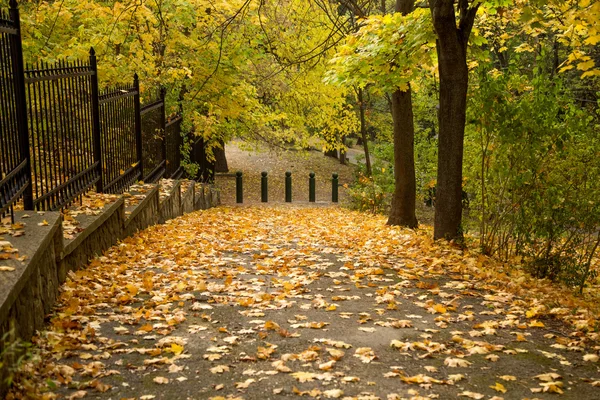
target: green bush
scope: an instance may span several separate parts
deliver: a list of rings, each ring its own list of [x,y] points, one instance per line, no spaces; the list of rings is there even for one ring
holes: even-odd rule
[[[522,255],[534,276],[556,280],[583,288],[586,281],[595,276],[592,265],[599,241],[600,215],[600,166],[598,162],[600,145],[597,110],[582,107],[562,85],[560,80],[541,73],[533,78],[515,73],[498,74],[493,77],[484,72],[480,77],[469,108],[471,122],[466,133],[465,169],[469,177],[469,190],[473,194],[471,203],[479,216],[482,252],[508,259],[514,255]]]
[[[350,207],[357,210],[374,213],[385,214],[389,212],[391,202],[391,198],[394,188],[394,179],[393,172],[389,167],[389,163],[377,157],[372,165],[373,175],[368,177],[365,164],[362,163],[359,157],[359,162],[354,183],[349,187],[350,203]],[[376,152],[372,153],[378,157]]]

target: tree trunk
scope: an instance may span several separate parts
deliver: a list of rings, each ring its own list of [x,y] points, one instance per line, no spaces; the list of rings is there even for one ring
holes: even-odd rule
[[[338,151],[335,149],[331,149],[333,150],[326,150],[324,154],[325,156],[335,158],[337,159],[338,157]]]
[[[339,158],[340,164],[345,165],[346,165],[347,155],[346,150],[345,152],[346,140],[346,136],[342,135],[340,137],[341,148],[340,146],[339,153]]]
[[[439,115],[438,164],[434,232],[434,239],[455,239],[462,240],[462,176],[464,132],[466,120],[466,105],[468,85],[468,69],[466,61],[468,39],[478,6],[469,7],[469,1],[459,0],[460,21],[457,29],[454,0],[438,0],[430,2],[434,28],[438,37],[436,45],[437,49],[440,81],[440,104]]]
[[[229,170],[225,152],[225,146],[223,141],[220,141],[218,146],[213,149],[214,154],[215,158],[215,172],[229,172]]]
[[[360,124],[361,135],[364,152],[365,156],[366,170],[368,177],[372,176],[372,169],[369,151],[368,145],[367,134],[367,130],[365,114],[364,93],[364,89],[360,88],[357,91],[357,95],[359,104]]]
[[[387,224],[390,225],[400,225],[415,228],[419,225],[415,214],[416,196],[416,184],[414,160],[414,127],[411,90],[410,89],[404,92],[398,90],[392,93],[392,108],[394,139],[394,162],[395,188],[392,200],[390,215]]]
[[[388,225],[400,225],[415,228],[419,225],[415,214],[416,196],[416,184],[414,160],[414,126],[411,91],[410,87],[404,92],[397,90],[391,95],[391,105],[393,121],[394,147],[394,164],[395,186],[389,218],[387,222]],[[408,0],[396,0],[396,11],[401,12],[405,15],[413,11],[414,1]]]

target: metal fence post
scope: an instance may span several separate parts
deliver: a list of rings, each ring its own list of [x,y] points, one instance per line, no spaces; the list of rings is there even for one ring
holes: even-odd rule
[[[337,203],[338,201],[338,192],[339,184],[338,175],[337,173],[333,173],[332,176],[332,202]]]
[[[12,35],[13,41],[11,48],[12,52],[11,57],[13,64],[13,69],[15,84],[15,94],[17,105],[16,110],[18,122],[18,130],[20,157],[21,160],[26,160],[25,173],[28,180],[23,194],[24,210],[34,210],[32,186],[32,179],[31,160],[29,144],[29,136],[27,118],[27,107],[25,86],[24,65],[22,47],[20,19],[20,14],[16,0],[10,0],[9,4],[10,8],[9,13],[12,20],[17,31],[17,35]]]
[[[236,174],[236,203],[243,203],[243,175],[241,171],[237,171]]]
[[[167,141],[166,128],[166,103],[165,105],[166,89],[163,87],[161,87],[160,92],[160,96],[162,103],[161,125],[163,139],[162,144],[162,158],[165,162],[165,176],[166,174],[167,149],[166,143]]]
[[[103,178],[102,151],[101,146],[100,123],[99,98],[97,61],[95,51],[92,46],[90,49],[89,56],[90,67],[93,73],[91,77],[92,127],[92,134],[93,148],[94,162],[98,164],[98,180],[96,183],[96,191],[100,194],[103,190]]]
[[[315,174],[314,172],[310,172],[309,177],[309,202],[315,202],[316,200],[316,193],[315,195],[316,189],[316,185]]]
[[[268,175],[266,171],[261,172],[261,201],[266,203],[267,202],[268,202]]]
[[[140,97],[139,78],[137,73],[135,73],[133,85],[136,92],[134,96],[135,129],[136,151],[136,157],[138,162],[139,176],[139,180],[143,179],[143,173],[144,169],[143,162],[142,132],[141,121],[141,106]]]
[[[292,202],[292,173],[288,170],[285,174],[285,201],[288,202]]]

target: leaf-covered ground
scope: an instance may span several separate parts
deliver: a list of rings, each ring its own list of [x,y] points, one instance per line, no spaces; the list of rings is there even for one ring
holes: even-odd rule
[[[277,207],[225,207],[193,213],[151,228],[115,246],[84,270],[71,274],[45,332],[35,339],[36,357],[19,371],[17,384],[8,398],[198,399],[336,398],[361,399],[439,398],[508,399],[560,398],[591,399],[600,397],[595,313],[567,293],[530,279],[518,270],[512,270],[480,256],[429,240],[432,232],[405,230],[384,225],[385,219],[337,208]]]

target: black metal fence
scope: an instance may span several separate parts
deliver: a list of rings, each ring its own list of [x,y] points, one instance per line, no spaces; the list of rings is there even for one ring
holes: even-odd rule
[[[34,206],[38,209],[58,209],[95,185],[97,190],[101,191],[100,146],[96,141],[99,132],[96,132],[94,103],[97,98],[97,87],[95,57],[92,53],[89,63],[75,62],[61,62],[51,65],[41,63],[27,68],[25,72],[30,148],[33,178]]]
[[[10,13],[6,13],[0,10],[0,215],[4,214],[14,202],[23,196],[25,207],[32,208],[31,178],[28,147],[23,74],[23,62],[21,46],[19,12],[14,0],[11,3]]]
[[[165,93],[162,89],[158,96],[153,100],[141,108],[141,119],[143,158],[144,162],[143,167],[143,180],[146,182],[154,182],[158,180],[165,174],[166,166],[165,125]]]
[[[183,172],[182,164],[181,163],[180,150],[183,144],[183,137],[181,136],[183,119],[179,114],[167,122],[165,128],[166,150],[166,175],[174,178],[178,178],[182,176]]]
[[[60,209],[93,187],[99,192],[121,193],[139,179],[153,183],[162,177],[179,178],[183,173],[181,151],[185,138],[182,134],[182,118],[178,114],[167,121],[165,102],[165,90],[161,89],[158,97],[142,107],[140,103],[139,81],[136,74],[132,84],[99,91],[96,56],[92,48],[88,61],[62,61],[52,65],[41,63],[24,68],[20,30],[19,13],[16,0],[10,0],[10,13],[0,12],[0,217],[22,198],[24,209],[53,210]],[[203,148],[199,149],[196,141],[189,161],[201,163],[202,178],[211,176],[205,172],[206,164]]]
[[[104,180],[103,191],[110,193],[121,193],[142,177],[142,159],[141,148],[137,148],[139,142],[141,145],[141,123],[138,117],[140,112],[139,80],[136,74],[132,86],[120,86],[105,90],[100,96],[99,102],[100,112],[100,126],[103,154],[102,160],[103,164],[103,176]]]

